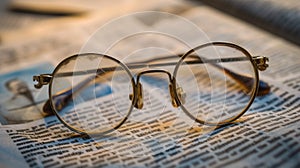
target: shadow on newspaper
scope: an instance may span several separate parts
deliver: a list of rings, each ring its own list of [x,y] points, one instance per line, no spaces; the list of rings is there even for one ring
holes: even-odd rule
[[[48,115],[41,110],[44,102],[48,97],[47,90],[46,86],[43,90],[35,90],[32,84],[32,75],[38,72],[46,72],[53,69],[52,65],[48,63],[45,63],[28,68],[0,75],[0,121],[2,125],[15,124],[19,124],[29,122],[40,119]]]

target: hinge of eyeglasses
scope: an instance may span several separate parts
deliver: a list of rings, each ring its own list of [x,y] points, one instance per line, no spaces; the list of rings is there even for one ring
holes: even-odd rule
[[[269,65],[268,66],[269,59],[267,57],[263,56],[254,56],[252,57],[257,67],[260,71],[262,71],[266,70]]]
[[[38,89],[42,87],[44,85],[50,84],[48,83],[51,81],[52,75],[50,74],[42,74],[38,76],[33,76],[33,81],[35,81],[38,83],[33,86]]]

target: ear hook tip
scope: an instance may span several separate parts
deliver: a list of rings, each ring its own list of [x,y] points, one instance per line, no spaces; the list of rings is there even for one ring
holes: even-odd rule
[[[270,85],[268,83],[261,80],[259,82],[258,91],[257,95],[260,96],[266,95],[270,93],[271,89]]]

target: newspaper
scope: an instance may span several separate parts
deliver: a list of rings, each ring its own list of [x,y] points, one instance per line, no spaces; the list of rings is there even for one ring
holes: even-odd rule
[[[207,35],[206,39],[197,39],[191,38],[189,42],[190,46],[184,46],[177,43],[170,46],[175,45],[176,52],[181,52],[191,46],[208,41],[229,41],[240,45],[248,49],[254,55],[264,55],[270,58],[270,67],[267,71],[260,73],[260,78],[267,82],[271,85],[271,93],[262,97],[257,97],[248,112],[238,121],[221,127],[215,127],[198,124],[192,120],[181,111],[173,107],[167,97],[168,93],[167,88],[159,88],[155,86],[163,80],[152,83],[147,82],[143,83],[145,94],[144,102],[147,106],[141,110],[134,109],[126,122],[117,130],[107,135],[99,136],[83,136],[69,130],[53,115],[44,117],[43,112],[38,109],[25,110],[30,112],[35,111],[41,115],[29,120],[10,121],[5,121],[5,117],[1,119],[0,162],[5,167],[136,167],[300,167],[300,125],[299,105],[300,100],[299,83],[300,72],[299,47],[293,45],[268,33],[234,19],[205,6],[201,6],[183,10],[179,15],[189,20],[202,29]],[[90,51],[107,53],[113,55],[125,62],[129,61],[120,53],[129,54],[137,48],[143,46],[142,40],[136,41],[135,45],[120,43],[109,50],[88,45],[82,47],[82,43],[77,43],[64,38],[68,36],[79,39],[86,33],[74,29],[62,37],[58,35],[0,48],[0,53],[3,53],[1,64],[2,75],[0,77],[3,83],[8,76],[13,78],[16,74],[24,72],[23,76],[39,72],[43,73],[47,70],[51,71],[61,58],[71,55],[74,51],[81,52]],[[142,29],[147,29],[151,30],[155,27],[178,24],[173,19],[164,19],[157,24],[145,24],[143,19],[131,20],[130,24]],[[110,110],[111,105],[104,95],[102,104],[92,105],[87,102],[78,107],[84,112],[93,111],[93,107]],[[36,100],[42,104],[47,98],[47,86],[40,92],[33,93]],[[17,73],[8,72],[13,64],[17,64],[22,70]],[[125,32],[133,30],[131,25],[127,30],[124,25],[121,30],[119,27],[112,27],[112,33],[116,30]],[[152,45],[158,45],[167,46],[165,41],[152,41]],[[172,26],[174,32],[185,31],[182,26]],[[38,60],[33,63],[21,63],[23,59]],[[90,31],[93,25],[81,25],[85,30]],[[66,44],[64,49],[54,50],[59,46]],[[7,98],[11,94],[3,95],[1,90],[1,96]],[[1,118],[4,114],[5,109],[1,109]],[[142,58],[131,56],[138,61]],[[49,60],[53,65],[44,62]],[[152,52],[144,53],[149,56]],[[106,47],[112,45],[108,42]]]

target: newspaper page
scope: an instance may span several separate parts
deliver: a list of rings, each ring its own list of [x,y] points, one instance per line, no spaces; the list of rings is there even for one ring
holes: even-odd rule
[[[104,47],[78,44],[59,35],[0,48],[1,53],[14,53],[15,56],[2,57],[7,60],[3,66],[9,68],[0,75],[2,84],[1,97],[1,164],[7,167],[11,166],[44,167],[300,167],[300,148],[299,105],[299,71],[299,47],[293,45],[268,33],[234,19],[205,6],[201,6],[183,10],[176,14],[187,19],[193,23],[205,33],[202,39],[191,38],[194,34],[189,29],[185,30],[182,23],[169,17],[160,20],[155,24],[146,18],[130,19],[123,23],[123,27],[110,27],[110,32],[125,33],[133,31],[133,26],[139,30],[159,30],[163,33],[171,25],[173,33],[185,31],[189,45],[183,45],[177,41],[173,43],[165,36],[159,36],[153,41],[148,41],[147,34],[144,39],[134,38],[140,35],[129,38],[130,43],[113,43],[114,39],[103,43]],[[40,61],[47,60],[51,56],[57,59],[56,64],[60,59],[73,52],[76,47],[82,48],[79,52],[99,52],[114,55],[126,63],[132,61],[139,61],[143,59],[137,49],[143,47],[149,48],[152,44],[156,50],[158,46],[165,49],[173,49],[177,52],[181,52],[199,43],[204,43],[210,41],[228,41],[241,45],[255,55],[264,55],[270,58],[270,67],[260,74],[260,78],[271,85],[271,92],[267,95],[256,98],[250,109],[240,120],[221,127],[216,127],[198,124],[182,112],[181,108],[174,108],[169,99],[168,82],[165,78],[157,77],[143,78],[144,104],[144,109],[134,109],[126,122],[118,129],[106,135],[98,136],[83,136],[70,130],[60,122],[55,115],[44,114],[40,107],[47,99],[48,87],[43,87],[41,92],[34,90],[28,79],[34,73],[49,73],[54,69],[54,65]],[[100,97],[102,103],[94,104],[90,101],[80,104],[78,108],[80,113],[87,114],[99,108],[109,116],[113,106],[109,99],[109,93]],[[23,81],[23,86],[27,84],[27,94],[13,96],[12,91],[4,87],[10,85],[5,83],[16,80]],[[21,70],[8,73],[10,64],[21,62],[21,57],[27,55],[29,60],[34,60],[31,55],[40,56],[40,60],[34,62],[33,66],[20,65]],[[9,107],[10,101],[33,101],[30,97],[34,97],[33,106]],[[64,36],[83,36],[89,33],[74,33],[79,30],[74,30]],[[105,39],[105,35],[100,34],[89,41]],[[95,25],[83,25],[87,32],[91,31]],[[153,51],[143,50],[144,54],[150,56]],[[15,110],[23,111],[17,115],[10,115]],[[55,50],[59,45],[65,45],[65,49]],[[126,60],[126,54],[133,53],[130,60]],[[126,95],[123,101],[129,101]],[[155,53],[165,52],[155,50]],[[150,68],[145,65],[144,70]],[[135,56],[133,51],[137,51]]]

